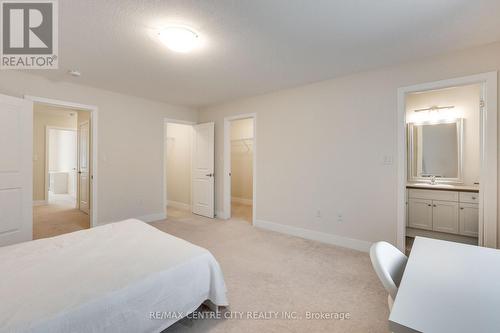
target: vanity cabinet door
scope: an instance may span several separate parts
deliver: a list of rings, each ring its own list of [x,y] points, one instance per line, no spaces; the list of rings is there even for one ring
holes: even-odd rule
[[[477,237],[478,233],[479,213],[478,204],[462,203],[460,205],[460,233],[461,235]]]
[[[435,231],[451,233],[459,233],[459,206],[458,202],[437,201],[433,201],[432,205],[433,225],[433,230]]]
[[[433,215],[432,210],[432,200],[418,199],[414,199],[410,198],[408,202],[409,202],[408,211],[409,209],[409,219],[408,223],[410,227],[422,229],[432,230],[433,226],[432,219]]]

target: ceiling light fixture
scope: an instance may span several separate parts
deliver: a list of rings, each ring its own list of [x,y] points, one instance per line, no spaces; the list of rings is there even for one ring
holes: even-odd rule
[[[198,34],[191,29],[186,27],[178,26],[173,26],[162,29],[158,34],[161,42],[167,46],[171,50],[175,52],[183,53],[187,53],[191,51],[198,45],[199,39]]]

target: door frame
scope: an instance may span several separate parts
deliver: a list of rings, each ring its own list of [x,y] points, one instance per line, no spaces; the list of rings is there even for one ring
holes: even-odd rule
[[[252,165],[253,178],[252,185],[253,189],[252,204],[252,225],[255,225],[256,220],[257,202],[257,126],[257,113],[247,113],[238,115],[226,117],[224,119],[224,163],[223,186],[223,209],[221,218],[227,219],[231,219],[231,141],[231,137],[230,133],[231,129],[231,122],[236,120],[247,119],[253,119],[253,154],[252,159],[253,167]]]
[[[481,84],[481,99],[485,102],[480,112],[480,122],[481,126],[480,133],[481,139],[480,154],[481,164],[480,168],[479,217],[479,246],[497,248],[497,171],[498,140],[497,133],[498,116],[497,83],[497,71],[485,73],[413,85],[399,88],[397,92],[398,98],[397,136],[398,148],[398,166],[397,173],[398,177],[397,198],[397,233],[396,237],[398,249],[405,251],[406,219],[405,220],[406,202],[407,164],[406,139],[406,95],[410,93],[476,84]]]
[[[98,107],[93,105],[88,105],[66,101],[29,95],[24,95],[24,99],[32,101],[33,103],[37,103],[56,107],[60,107],[82,111],[86,111],[90,113],[91,135],[91,147],[92,171],[90,176],[91,182],[91,203],[89,219],[90,217],[90,228],[99,225],[98,218],[98,185],[99,181],[98,174],[98,113]]]
[[[49,200],[48,192],[49,188],[49,134],[50,130],[55,130],[70,131],[77,132],[78,129],[76,129],[65,127],[52,126],[48,125],[45,129],[45,175],[44,180],[45,184],[44,196],[45,200],[44,204],[48,204]],[[76,209],[78,206],[78,185],[77,185],[75,201]],[[78,147],[78,142],[77,145]]]
[[[163,162],[162,160],[163,168],[162,178],[163,188],[163,201],[162,199],[163,204],[164,214],[165,218],[167,218],[167,214],[168,208],[167,210],[168,200],[168,192],[167,185],[168,187],[167,174],[167,154],[166,150],[167,146],[166,147],[167,127],[168,123],[181,124],[191,126],[191,127],[198,124],[196,122],[180,120],[168,118],[164,118],[163,125],[163,135],[162,140],[163,140],[162,144]],[[193,145],[191,144],[190,150],[191,158],[190,174],[192,178],[192,151]],[[192,208],[192,180],[190,184],[191,189],[190,212]]]

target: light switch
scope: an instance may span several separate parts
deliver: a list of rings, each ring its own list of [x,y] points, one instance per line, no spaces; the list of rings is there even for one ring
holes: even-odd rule
[[[386,165],[392,165],[393,163],[393,156],[391,155],[385,155],[383,158],[383,164]]]

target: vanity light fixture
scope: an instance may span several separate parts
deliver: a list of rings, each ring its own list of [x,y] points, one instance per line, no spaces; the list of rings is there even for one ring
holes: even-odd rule
[[[410,122],[421,125],[427,124],[428,125],[446,123],[451,123],[456,122],[457,119],[460,118],[460,110],[452,105],[447,106],[434,106],[427,108],[418,109],[414,110],[413,114],[409,115],[408,122]]]
[[[429,108],[419,109],[414,110],[414,112],[418,112],[433,111],[438,111],[448,109],[452,109],[456,107],[454,106],[433,106]]]
[[[159,40],[164,44],[171,50],[175,52],[183,53],[187,53],[191,51],[198,45],[199,41],[199,35],[192,29],[188,27],[180,26],[171,26],[162,29],[158,32]]]

